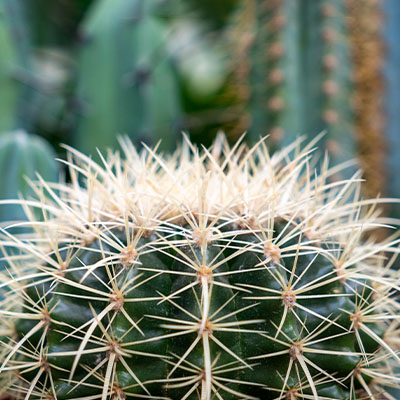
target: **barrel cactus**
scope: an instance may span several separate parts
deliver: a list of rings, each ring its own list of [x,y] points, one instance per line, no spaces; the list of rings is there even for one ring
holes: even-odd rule
[[[186,139],[174,155],[165,158],[149,147],[139,153],[127,139],[119,140],[124,154],[109,152],[100,165],[75,149],[68,149],[69,184],[49,184],[40,178],[35,188],[39,200],[27,202],[26,207],[40,208],[45,220],[29,222],[33,233],[17,236],[1,229],[1,247],[9,267],[2,277],[1,290],[8,290],[7,299],[0,304],[1,330],[0,372],[1,386],[8,395],[28,399],[239,399],[370,399],[395,398],[388,393],[399,388],[399,308],[396,298],[399,274],[391,269],[397,250],[396,238],[377,243],[364,233],[389,222],[379,217],[376,207],[379,201],[359,199],[359,174],[345,181],[330,181],[340,167],[329,169],[325,161],[319,174],[315,174],[314,142],[302,147],[300,140],[270,157],[265,139],[250,149],[239,142],[231,149],[221,135],[210,149],[199,150]]]

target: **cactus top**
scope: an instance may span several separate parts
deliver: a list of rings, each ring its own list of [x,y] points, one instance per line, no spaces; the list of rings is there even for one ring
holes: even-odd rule
[[[380,218],[376,208],[379,200],[361,200],[359,172],[349,180],[334,180],[342,166],[329,169],[327,159],[318,164],[312,142],[301,150],[300,141],[270,156],[264,139],[251,149],[238,142],[232,149],[221,135],[210,149],[197,149],[187,139],[175,154],[165,157],[148,148],[139,153],[127,139],[120,141],[125,156],[111,152],[99,163],[71,148],[66,162],[71,183],[48,183],[41,179],[34,185],[37,200],[22,200],[33,233],[13,234],[1,227],[1,241],[6,267],[1,276],[0,287],[6,298],[0,302],[1,335],[0,378],[4,393],[35,399],[210,399],[378,399],[381,394],[393,400],[390,390],[399,388],[399,306],[395,299],[399,275],[391,267],[396,257],[398,241],[392,238],[378,244],[364,234],[391,221]]]

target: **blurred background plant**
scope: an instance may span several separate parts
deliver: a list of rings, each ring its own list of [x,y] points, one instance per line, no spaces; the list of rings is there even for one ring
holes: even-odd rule
[[[56,166],[45,160],[54,158],[53,152],[63,159],[64,151],[60,143],[71,145],[98,158],[96,150],[105,151],[107,147],[117,147],[117,135],[128,135],[136,143],[144,142],[154,147],[160,139],[162,151],[172,151],[181,137],[180,131],[187,131],[194,142],[209,145],[219,130],[224,130],[232,143],[247,131],[246,140],[252,143],[268,133],[271,150],[277,149],[303,135],[311,139],[322,131],[327,131],[320,144],[335,164],[354,158],[364,171],[366,196],[400,196],[400,26],[400,4],[397,0],[33,0],[0,0],[0,165],[1,171],[0,200],[29,194],[23,175],[33,179],[35,170],[47,178],[56,178]],[[0,219],[23,218],[16,206],[0,213]],[[400,206],[384,211],[390,215],[400,217]]]

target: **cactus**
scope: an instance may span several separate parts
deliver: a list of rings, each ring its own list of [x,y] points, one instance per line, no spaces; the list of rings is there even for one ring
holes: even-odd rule
[[[253,37],[248,51],[250,56],[249,77],[249,85],[250,89],[248,103],[248,109],[251,117],[250,126],[250,131],[254,138],[269,131],[274,141],[280,141],[284,132],[290,132],[295,133],[300,127],[301,119],[299,76],[299,59],[300,55],[298,46],[300,31],[298,20],[299,6],[298,2],[285,2],[275,6],[271,3],[260,1],[249,2],[247,7],[251,7],[251,17],[248,22],[253,33]],[[257,132],[262,127],[263,131]]]
[[[25,121],[25,116],[21,114],[21,107],[24,101],[26,95],[27,87],[22,84],[24,72],[29,62],[29,53],[26,34],[24,31],[22,6],[19,0],[0,0],[0,49],[1,53],[0,62],[0,132],[16,129],[20,127],[21,123]]]
[[[399,306],[392,297],[399,288],[398,277],[391,269],[398,240],[376,243],[363,240],[365,232],[385,222],[373,210],[379,200],[360,200],[358,176],[331,184],[328,179],[339,171],[325,162],[320,175],[314,175],[313,142],[301,149],[299,141],[270,157],[264,140],[250,150],[238,142],[232,149],[220,135],[212,148],[200,151],[187,140],[173,156],[163,157],[149,148],[139,153],[127,139],[120,141],[125,156],[110,152],[101,165],[74,149],[69,149],[70,184],[51,185],[42,180],[37,187],[40,202],[28,201],[25,206],[41,209],[46,221],[34,224],[36,235],[17,237],[1,229],[1,247],[9,264],[8,275],[2,277],[0,286],[11,292],[0,305],[1,332],[0,379],[8,394],[31,399],[216,399],[378,399],[381,394],[393,399],[383,388],[400,389],[399,363]]]
[[[382,193],[386,193],[387,175],[385,164],[386,160],[385,125],[385,113],[383,101],[385,83],[383,77],[384,55],[385,51],[382,32],[383,22],[382,3],[374,0],[369,0],[362,2],[351,0],[348,3],[350,36],[354,66],[354,93],[355,125],[358,143],[358,149],[360,165],[363,170],[366,181],[364,188],[367,197],[374,197]]]
[[[385,101],[386,121],[386,147],[385,147],[387,178],[387,191],[389,195],[398,197],[400,193],[400,176],[397,171],[400,166],[399,158],[400,144],[400,135],[398,131],[399,127],[400,117],[398,112],[400,101],[399,95],[400,83],[398,72],[400,65],[400,48],[398,44],[398,39],[400,36],[400,31],[397,22],[397,18],[400,17],[400,4],[393,0],[388,0],[383,3],[384,18],[386,22],[384,26],[384,34],[386,41],[386,62],[384,67],[386,95]],[[398,218],[400,215],[400,204],[392,205],[392,213]]]
[[[242,104],[242,113],[246,114],[239,129],[248,130],[253,141],[262,135],[269,134],[278,147],[289,143],[302,132],[312,137],[317,132],[328,131],[320,146],[327,149],[336,164],[355,156],[354,120],[351,99],[353,65],[351,59],[347,20],[348,12],[345,0],[325,0],[317,2],[310,0],[298,2],[290,0],[252,0],[245,3],[240,7],[233,23],[233,63],[235,70],[233,81],[238,94],[237,101]]]
[[[71,39],[74,39],[74,47],[76,36],[76,32],[79,22],[83,17],[93,0],[72,0],[67,2],[59,1],[55,1],[50,3],[45,0],[37,0],[34,2],[26,2],[25,6],[29,15],[30,27],[30,32],[32,36],[32,40],[36,46],[41,48],[46,47],[54,48],[55,47],[71,47]]]
[[[103,149],[117,144],[116,134],[128,134],[136,143],[142,140],[155,144],[159,138],[163,138],[163,147],[171,149],[176,140],[173,133],[177,131],[180,115],[180,107],[174,70],[169,58],[166,44],[168,31],[165,21],[157,15],[160,1],[126,0],[119,0],[111,2],[107,0],[98,0],[91,6],[81,28],[83,40],[80,52],[80,59],[77,72],[79,80],[77,91],[82,107],[82,113],[76,138],[79,148],[92,151],[96,147]]]
[[[55,153],[49,144],[43,139],[35,135],[28,134],[24,131],[20,130],[1,134],[0,137],[0,173],[1,177],[0,184],[0,200],[2,204],[0,206],[0,221],[26,219],[25,214],[19,205],[10,203],[4,204],[6,199],[18,199],[18,196],[29,197],[34,193],[28,183],[27,178],[35,181],[37,172],[47,181],[56,181],[58,176],[58,166],[55,160]]]

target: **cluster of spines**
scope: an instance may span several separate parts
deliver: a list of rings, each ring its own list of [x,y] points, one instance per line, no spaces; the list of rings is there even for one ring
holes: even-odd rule
[[[181,312],[186,318],[157,317],[154,313],[145,317],[161,322],[160,328],[173,331],[165,334],[176,339],[198,333],[185,349],[178,346],[168,354],[158,354],[156,358],[171,367],[168,378],[159,380],[172,393],[182,391],[184,398],[253,398],[252,391],[264,386],[256,382],[224,377],[224,373],[256,370],[260,360],[287,355],[290,361],[287,371],[279,372],[281,381],[268,389],[279,398],[318,398],[319,387],[341,382],[339,378],[317,369],[316,374],[309,372],[314,367],[310,357],[318,351],[313,347],[323,332],[339,322],[307,308],[300,300],[313,288],[323,286],[319,277],[304,285],[296,271],[296,261],[305,254],[323,255],[336,267],[336,273],[323,278],[342,283],[357,297],[356,309],[347,315],[361,350],[347,352],[355,356],[364,353],[359,364],[346,379],[350,381],[351,398],[358,399],[358,384],[371,396],[383,389],[381,384],[397,385],[398,377],[387,373],[398,356],[395,342],[398,329],[397,304],[389,295],[393,289],[399,289],[389,263],[385,264],[382,252],[396,252],[393,242],[360,244],[363,232],[381,223],[373,210],[360,218],[360,209],[375,202],[359,201],[356,179],[330,184],[326,181],[335,170],[326,170],[322,176],[313,180],[308,167],[310,147],[296,154],[291,162],[288,149],[270,159],[262,142],[247,154],[239,143],[233,151],[220,139],[214,149],[200,154],[190,145],[169,160],[163,159],[150,149],[142,155],[135,153],[128,141],[124,143],[127,160],[111,155],[103,168],[76,152],[74,162],[70,159],[72,186],[50,185],[41,180],[36,190],[42,203],[25,203],[42,209],[46,221],[32,223],[39,235],[19,238],[2,231],[2,248],[15,249],[25,255],[22,259],[14,255],[6,256],[9,267],[0,284],[12,290],[2,302],[1,316],[10,330],[17,319],[31,321],[22,338],[3,336],[1,378],[17,369],[22,376],[32,373],[30,380],[12,382],[10,390],[18,391],[28,398],[55,397],[60,387],[54,383],[53,372],[62,369],[58,360],[73,356],[64,393],[79,385],[96,391],[95,399],[124,398],[132,388],[121,387],[118,381],[121,365],[143,390],[142,398],[149,398],[147,386],[155,382],[141,382],[126,360],[136,354],[131,341],[124,342],[125,336],[140,331],[141,318],[126,317],[131,324],[126,333],[112,331],[112,321],[119,318],[135,299],[127,295],[136,282],[117,279],[135,270],[176,279],[169,294],[159,292],[154,298],[140,300],[164,303]],[[88,303],[86,312],[91,316],[86,323],[70,331],[65,321],[58,329],[63,338],[74,337],[80,342],[79,349],[49,352],[46,336],[52,324],[60,324],[59,316],[73,311],[57,311],[57,303],[47,303],[47,293],[56,285],[57,298],[70,297],[65,288],[78,291],[77,298]],[[212,334],[226,331],[233,335],[260,335],[285,349],[244,359],[233,350]],[[274,333],[251,331],[261,320],[247,317],[254,305],[231,307],[240,293],[257,302],[271,298],[282,303],[283,312],[274,325]],[[277,269],[277,290],[260,286],[262,282],[240,283],[239,274],[224,270],[224,263],[252,256],[260,259],[253,272],[267,267],[268,274]],[[82,367],[88,374],[77,380],[74,375],[80,360],[94,352],[102,354],[94,368]],[[167,270],[141,263],[141,258],[159,253],[176,264]],[[295,339],[284,332],[285,320],[290,317],[300,320],[301,337]],[[87,280],[101,268],[109,279],[102,291],[90,286]],[[232,293],[216,310],[211,311],[211,291]],[[362,349],[365,335],[382,348],[375,354],[366,354]],[[388,331],[383,339],[368,325],[381,320],[387,322]],[[87,264],[80,254],[81,265],[70,265],[81,249],[96,259]],[[195,365],[189,358],[190,352],[202,347],[203,365]],[[287,266],[288,282],[280,278],[278,265],[284,259],[294,261]],[[315,329],[308,332],[302,313],[320,320]],[[210,345],[222,348],[222,356],[210,357]],[[155,341],[153,337],[134,340],[136,344]],[[183,296],[194,297],[189,305],[180,303]],[[319,350],[322,354],[339,356],[342,352]],[[99,299],[106,305],[98,308],[89,304]],[[300,377],[295,384],[290,380],[293,370]],[[224,318],[216,317],[221,310],[227,311]],[[229,252],[224,261],[220,259],[222,252]],[[231,274],[235,283],[223,279]],[[78,174],[87,182],[81,186]],[[36,345],[30,344],[39,332]],[[264,290],[263,296],[251,293]],[[69,277],[76,272],[81,279]],[[253,242],[246,239],[249,235],[257,240]],[[376,388],[367,381],[370,376]],[[321,297],[338,296],[334,293]]]

